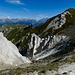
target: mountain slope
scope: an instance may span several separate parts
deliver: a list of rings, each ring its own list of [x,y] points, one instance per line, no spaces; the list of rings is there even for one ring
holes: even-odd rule
[[[14,27],[14,29],[13,29],[4,36],[6,36],[8,40],[12,41],[18,48],[19,49],[21,54],[27,56],[34,56],[34,54],[39,53],[40,53],[40,52],[45,50],[46,52],[46,47],[48,50],[51,48],[47,47],[52,45],[49,44],[51,40],[52,39],[48,38],[48,36],[51,37],[58,36],[56,37],[63,36],[69,37],[72,39],[71,41],[75,38],[71,38],[72,37],[74,37],[75,35],[73,33],[75,30],[74,31],[75,21],[75,9],[71,8],[69,9],[68,9],[62,13],[55,16],[47,20],[46,22],[35,27],[31,25],[32,26],[28,26],[22,27],[24,26],[19,27],[18,25],[18,27]],[[32,39],[32,41],[29,45],[29,43]],[[64,47],[63,42],[61,46],[63,45]],[[70,33],[70,35],[68,34],[66,33]],[[67,31],[69,30],[70,32]],[[34,37],[33,35],[34,32]],[[72,30],[73,28],[73,32]],[[36,45],[37,43],[37,47]],[[63,40],[64,42],[64,39]]]
[[[7,65],[11,65],[15,66],[26,63],[30,63],[30,60],[27,58],[22,56],[19,52],[16,46],[6,39],[0,31],[0,65],[6,64]]]
[[[45,38],[40,38],[36,35],[34,34],[33,33],[30,41],[28,45],[29,45],[29,50],[32,51],[33,49],[33,59],[38,60],[49,56],[57,52],[61,51],[61,49],[65,49],[66,45],[67,46],[66,42],[69,41],[69,37],[68,37],[61,35],[57,36],[59,35],[53,36],[49,36]],[[58,43],[62,45],[55,46],[58,44]],[[65,42],[65,44],[61,44],[64,43]]]
[[[31,75],[32,74],[43,75],[41,74],[46,75],[44,74],[49,75],[74,75],[75,67],[75,9],[71,8],[69,9],[68,9],[62,13],[55,16],[47,20],[46,22],[35,27],[31,25],[29,26],[22,26],[16,25],[12,27],[13,26],[8,25],[4,25],[1,29],[2,29],[4,33],[6,38],[11,41],[16,45],[18,49],[17,50],[14,46],[12,49],[12,45],[10,41],[9,44],[6,40],[6,42],[4,40],[4,37],[2,37],[2,34],[0,38],[3,39],[3,41],[1,39],[0,42],[1,42],[0,51],[3,52],[3,56],[1,52],[0,55],[0,61],[5,63],[6,64],[10,64],[15,62],[15,66],[16,65],[24,63],[30,63],[30,62],[26,57],[22,57],[25,56],[26,56],[32,61],[31,65],[27,67],[14,69],[10,70],[0,71],[0,74],[13,74],[24,75],[26,74]],[[1,66],[3,66],[3,63],[1,63]],[[21,56],[20,54],[22,54],[24,56]],[[5,60],[7,59],[8,57],[8,60]],[[12,55],[10,54],[12,53]],[[19,51],[18,50],[19,48]],[[11,58],[10,56],[11,55]],[[5,58],[6,56],[6,59]],[[10,58],[12,59],[9,59]]]

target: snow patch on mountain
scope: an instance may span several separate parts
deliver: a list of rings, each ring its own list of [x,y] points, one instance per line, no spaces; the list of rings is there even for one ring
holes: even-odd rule
[[[15,45],[9,41],[4,37],[2,32],[0,32],[0,64],[14,65],[15,66],[26,63],[30,63],[31,61],[27,58],[22,56],[19,52],[19,51]]]

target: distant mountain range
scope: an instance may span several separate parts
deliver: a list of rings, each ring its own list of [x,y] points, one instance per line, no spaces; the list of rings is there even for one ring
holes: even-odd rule
[[[38,20],[32,19],[22,19],[18,18],[14,19],[10,19],[6,18],[7,19],[0,19],[0,24],[1,26],[5,24],[23,24],[30,25],[34,25],[35,26],[45,22],[49,19],[47,18],[43,18],[37,21]]]

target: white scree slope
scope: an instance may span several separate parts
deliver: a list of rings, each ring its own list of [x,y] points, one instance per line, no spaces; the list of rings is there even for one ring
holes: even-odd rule
[[[26,63],[30,63],[31,61],[27,58],[22,56],[19,52],[17,48],[13,43],[9,41],[4,37],[2,32],[0,32],[0,63],[4,64],[17,66],[18,65]]]
[[[53,27],[54,30],[59,28],[66,23],[66,14],[68,14],[72,17],[71,13],[68,11],[66,11],[61,14],[59,15],[61,16],[58,16],[52,20],[43,32],[46,32],[49,28]]]
[[[45,38],[41,38],[34,33],[31,35],[31,38],[29,44],[28,42],[29,50],[33,49],[33,56],[34,58],[38,58],[37,60],[48,56],[51,54],[57,52],[55,50],[57,49],[53,49],[51,51],[51,47],[52,49],[53,47],[54,46],[58,43],[63,40],[67,40],[69,38],[65,37],[67,36],[59,35],[54,36],[56,35],[53,36],[49,36]],[[36,54],[39,50],[40,52],[37,54]],[[39,58],[37,57],[41,57]]]

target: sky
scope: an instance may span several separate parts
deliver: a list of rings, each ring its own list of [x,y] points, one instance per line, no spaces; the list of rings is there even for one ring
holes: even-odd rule
[[[50,18],[58,14],[63,12],[64,11],[69,8],[75,8],[75,0],[0,0],[0,18],[24,18],[37,19],[38,20],[42,18],[48,18],[46,17]]]

